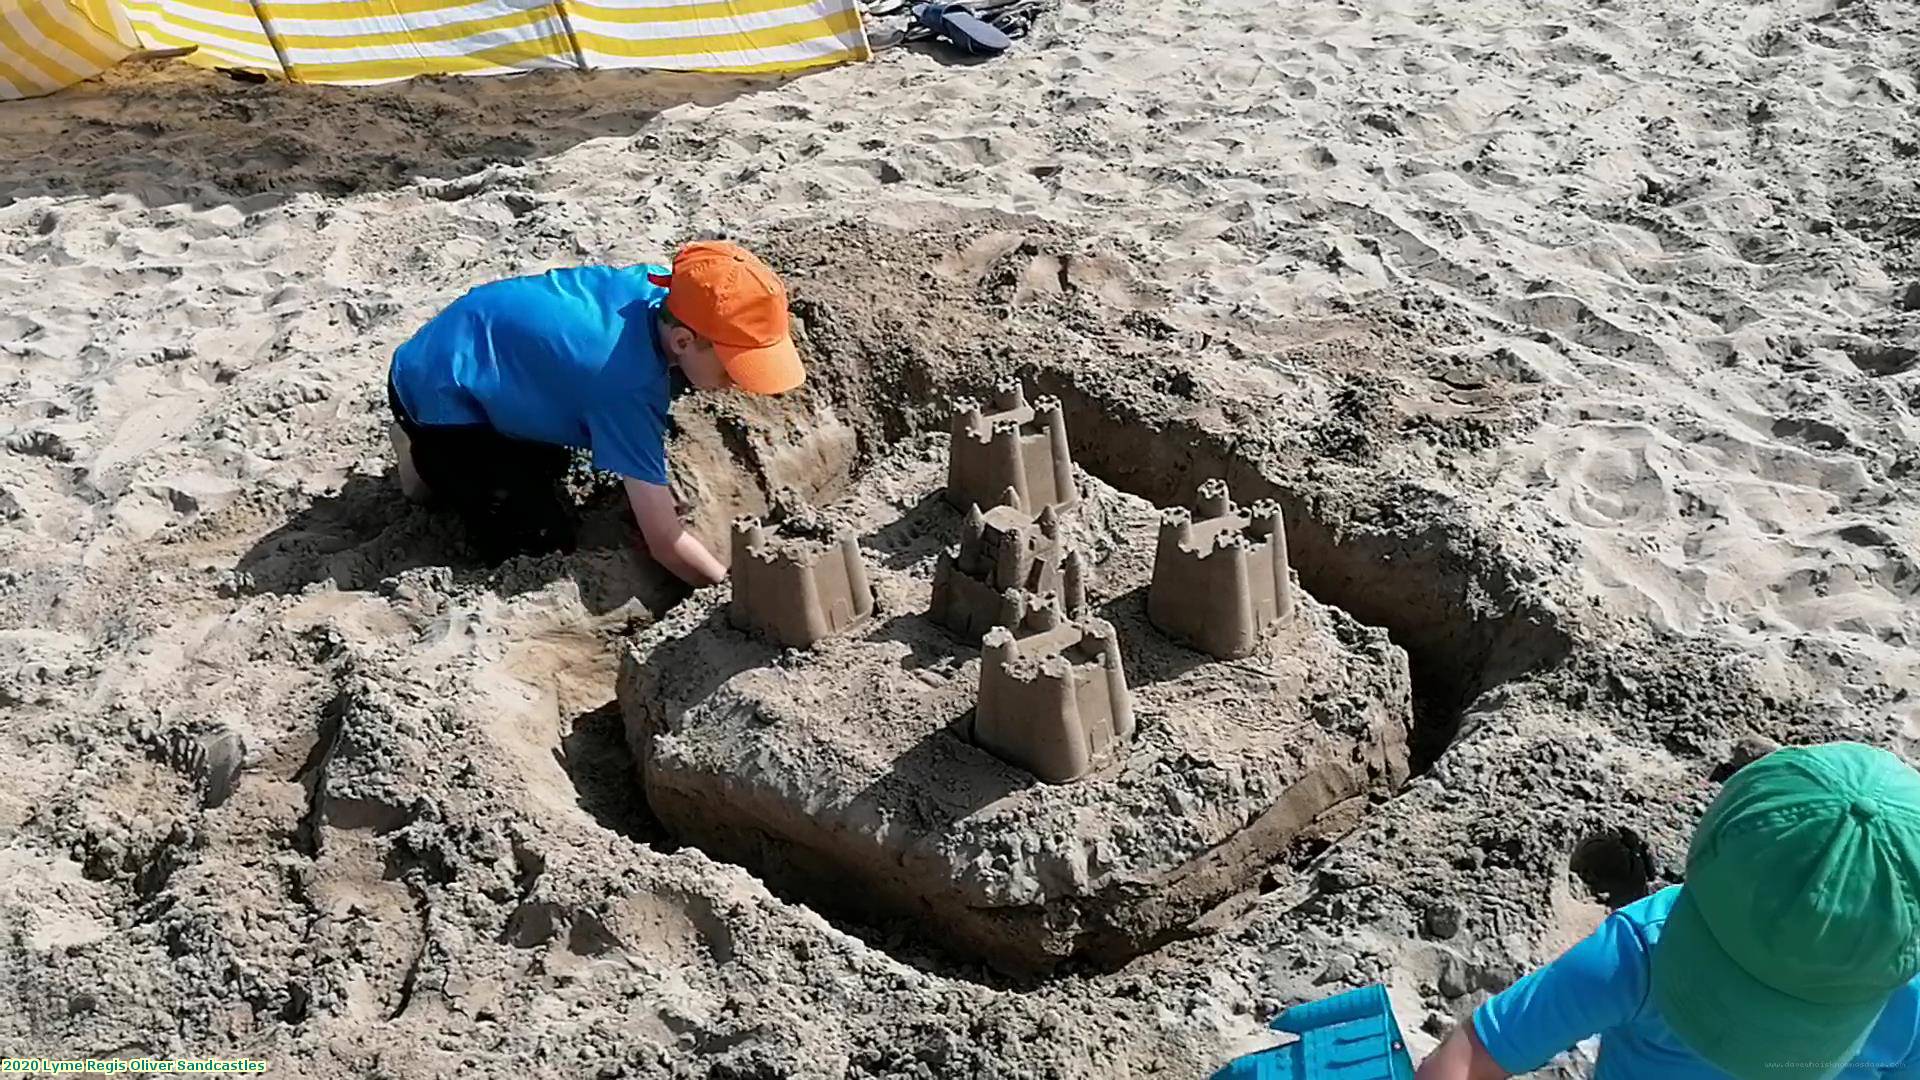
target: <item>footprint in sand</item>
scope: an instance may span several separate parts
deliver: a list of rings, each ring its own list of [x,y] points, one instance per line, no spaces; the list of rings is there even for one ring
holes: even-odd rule
[[[1576,521],[1588,526],[1650,528],[1669,520],[1672,514],[1672,493],[1669,481],[1653,464],[1648,451],[1652,433],[1643,431],[1636,433],[1616,432],[1611,435],[1596,435],[1592,444],[1565,451],[1550,468],[1569,492],[1569,511]]]

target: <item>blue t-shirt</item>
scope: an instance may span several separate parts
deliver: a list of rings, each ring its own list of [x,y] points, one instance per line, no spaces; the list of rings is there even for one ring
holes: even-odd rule
[[[1482,1005],[1473,1015],[1474,1030],[1495,1061],[1509,1073],[1520,1074],[1542,1067],[1560,1052],[1597,1033],[1601,1038],[1596,1080],[1729,1080],[1728,1075],[1698,1058],[1673,1033],[1650,998],[1650,958],[1681,888],[1675,885],[1614,912],[1596,931],[1549,965],[1533,972]],[[1857,1057],[1838,1077],[1844,1080],[1920,1080],[1920,978],[1895,993]],[[1765,1039],[1765,1031],[1754,1031],[1754,1039]]]
[[[648,281],[649,272],[665,276],[668,268],[655,266],[615,267],[594,266],[559,270],[481,285],[460,297],[394,352],[392,382],[403,410],[420,426],[486,424],[503,434],[532,441],[590,449],[594,466],[649,483],[666,484],[664,441],[670,395],[669,368],[656,343],[655,320],[667,290]]]

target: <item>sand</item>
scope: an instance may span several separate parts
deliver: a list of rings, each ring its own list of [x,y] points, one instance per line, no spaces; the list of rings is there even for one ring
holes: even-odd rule
[[[1150,505],[1087,477],[1060,530],[1089,559],[1088,614],[1115,638],[1131,709],[1126,737],[1086,776],[1045,784],[1018,761],[989,751],[979,706],[985,651],[927,617],[935,560],[958,534],[962,516],[946,502],[946,436],[906,441],[868,469],[855,493],[825,509],[835,526],[863,539],[876,616],[800,651],[734,628],[715,589],[693,598],[638,633],[622,661],[619,699],[646,802],[672,838],[735,862],[821,910],[855,918],[900,917],[959,961],[979,960],[1017,976],[1052,972],[1078,958],[1109,969],[1189,932],[1197,916],[1250,889],[1329,813],[1341,823],[1394,795],[1407,778],[1411,704],[1406,655],[1386,635],[1308,597],[1250,653],[1223,663],[1172,641],[1149,624],[1146,596],[1159,517]]]
[[[1912,119],[1920,14],[1911,3],[1323,4],[1069,3],[1013,56],[969,66],[897,49],[872,64],[784,82],[722,84],[612,76],[442,82],[366,91],[240,85],[217,76],[133,67],[59,97],[6,107],[0,134],[0,918],[0,1045],[17,1055],[251,1054],[290,1075],[1075,1076],[1198,1075],[1259,1040],[1271,1010],[1379,977],[1417,1048],[1624,899],[1680,876],[1689,823],[1751,744],[1851,737],[1916,749],[1920,210]],[[1212,474],[1282,504],[1301,586],[1406,649],[1415,697],[1414,778],[1401,794],[1269,867],[1260,886],[1207,914],[1199,934],[1109,971],[1015,984],[946,954],[915,925],[833,918],[661,833],[634,792],[613,691],[621,647],[683,594],[632,558],[607,485],[584,476],[581,551],[480,565],[445,520],[403,504],[385,456],[381,376],[387,352],[445,302],[479,280],[579,261],[656,259],[682,238],[723,230],[751,241],[790,277],[819,379],[792,408],[722,398],[677,408],[676,479],[710,537],[792,478],[856,471],[890,444],[942,423],[938,391],[981,391],[1024,364],[1068,404],[1084,467],[1111,486],[1167,506]],[[1137,430],[1173,449],[1151,458],[1125,450]]]

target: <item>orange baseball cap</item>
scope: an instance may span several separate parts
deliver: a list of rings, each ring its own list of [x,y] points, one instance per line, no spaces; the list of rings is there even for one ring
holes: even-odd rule
[[[674,257],[670,278],[650,274],[652,282],[670,288],[665,305],[674,318],[714,344],[716,354],[737,386],[752,393],[780,394],[802,385],[804,368],[791,337],[786,290],[778,277],[764,262],[739,245],[725,242],[697,242],[684,245]]]

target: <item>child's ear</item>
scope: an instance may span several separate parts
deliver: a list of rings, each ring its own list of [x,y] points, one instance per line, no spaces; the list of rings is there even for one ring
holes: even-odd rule
[[[695,336],[690,329],[682,325],[675,325],[669,328],[667,335],[667,342],[669,350],[676,358],[687,352],[694,345]]]

